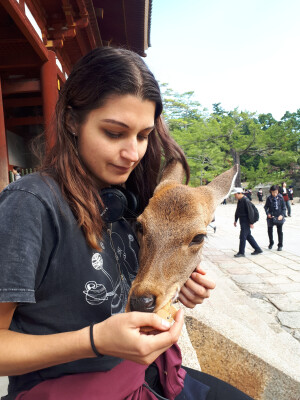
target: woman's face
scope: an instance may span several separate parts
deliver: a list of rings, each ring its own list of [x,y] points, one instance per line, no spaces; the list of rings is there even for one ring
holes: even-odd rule
[[[154,128],[155,103],[147,100],[142,100],[138,97],[131,95],[114,95],[107,99],[104,105],[97,109],[91,111],[84,122],[79,129],[78,136],[78,152],[81,159],[98,183],[101,188],[107,186],[121,184],[127,181],[130,174],[140,161],[146,152],[148,141],[148,137]]]
[[[275,197],[278,195],[278,190],[273,190],[275,191],[271,191],[272,196]]]

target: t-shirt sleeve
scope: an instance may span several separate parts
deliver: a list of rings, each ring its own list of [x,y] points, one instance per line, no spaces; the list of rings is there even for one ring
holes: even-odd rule
[[[6,190],[0,194],[0,244],[1,248],[0,255],[0,302],[35,302],[35,298],[36,276],[42,249],[42,248],[45,220],[49,218],[46,208],[42,202],[34,194],[20,190]]]

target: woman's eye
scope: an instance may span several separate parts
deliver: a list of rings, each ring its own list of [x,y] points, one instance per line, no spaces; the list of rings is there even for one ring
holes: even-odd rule
[[[147,132],[141,132],[138,136],[138,140],[142,141],[146,140],[146,141],[148,140],[150,135],[153,131],[152,129],[150,132],[146,131]]]
[[[116,139],[120,137],[122,135],[119,133],[114,133],[106,130],[104,131],[107,136],[111,138],[115,138]]]
[[[147,140],[148,140],[148,135],[139,135],[138,138],[138,140],[142,141]]]
[[[204,238],[207,236],[204,234],[199,234],[195,236],[191,242],[190,241],[189,247],[192,246],[201,244],[204,240]]]

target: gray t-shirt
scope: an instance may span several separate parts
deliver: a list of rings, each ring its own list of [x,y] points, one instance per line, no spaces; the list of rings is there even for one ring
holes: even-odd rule
[[[138,245],[135,235],[127,221],[123,219],[108,226],[110,232],[105,230],[100,244],[102,251],[96,251],[87,245],[83,232],[78,226],[73,214],[54,180],[36,173],[24,177],[5,188],[0,195],[0,302],[18,302],[10,329],[27,334],[40,335],[78,330],[94,322],[99,322],[117,313],[124,312],[129,289],[138,269]],[[28,389],[45,379],[57,377],[67,374],[107,370],[112,368],[122,360],[105,355],[103,358],[84,359],[48,368],[20,376],[10,377],[9,394],[5,399],[14,399],[18,392]]]

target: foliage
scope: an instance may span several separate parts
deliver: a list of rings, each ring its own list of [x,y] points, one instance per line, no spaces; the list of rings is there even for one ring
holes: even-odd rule
[[[231,111],[224,110],[220,103],[213,104],[213,112],[209,114],[206,109],[202,108],[201,104],[193,99],[193,92],[188,92],[181,94],[175,92],[163,83],[162,88],[164,103],[164,116],[168,123],[171,134],[184,150],[191,169],[191,185],[196,186],[207,183],[220,173],[235,163],[241,164],[240,175],[235,184],[240,185],[242,180],[248,182],[248,187],[252,189],[255,185],[262,184],[279,183],[283,181],[290,183],[300,178],[300,109],[293,113],[287,111],[281,121],[276,121],[271,113],[256,115],[252,113],[235,109]]]

